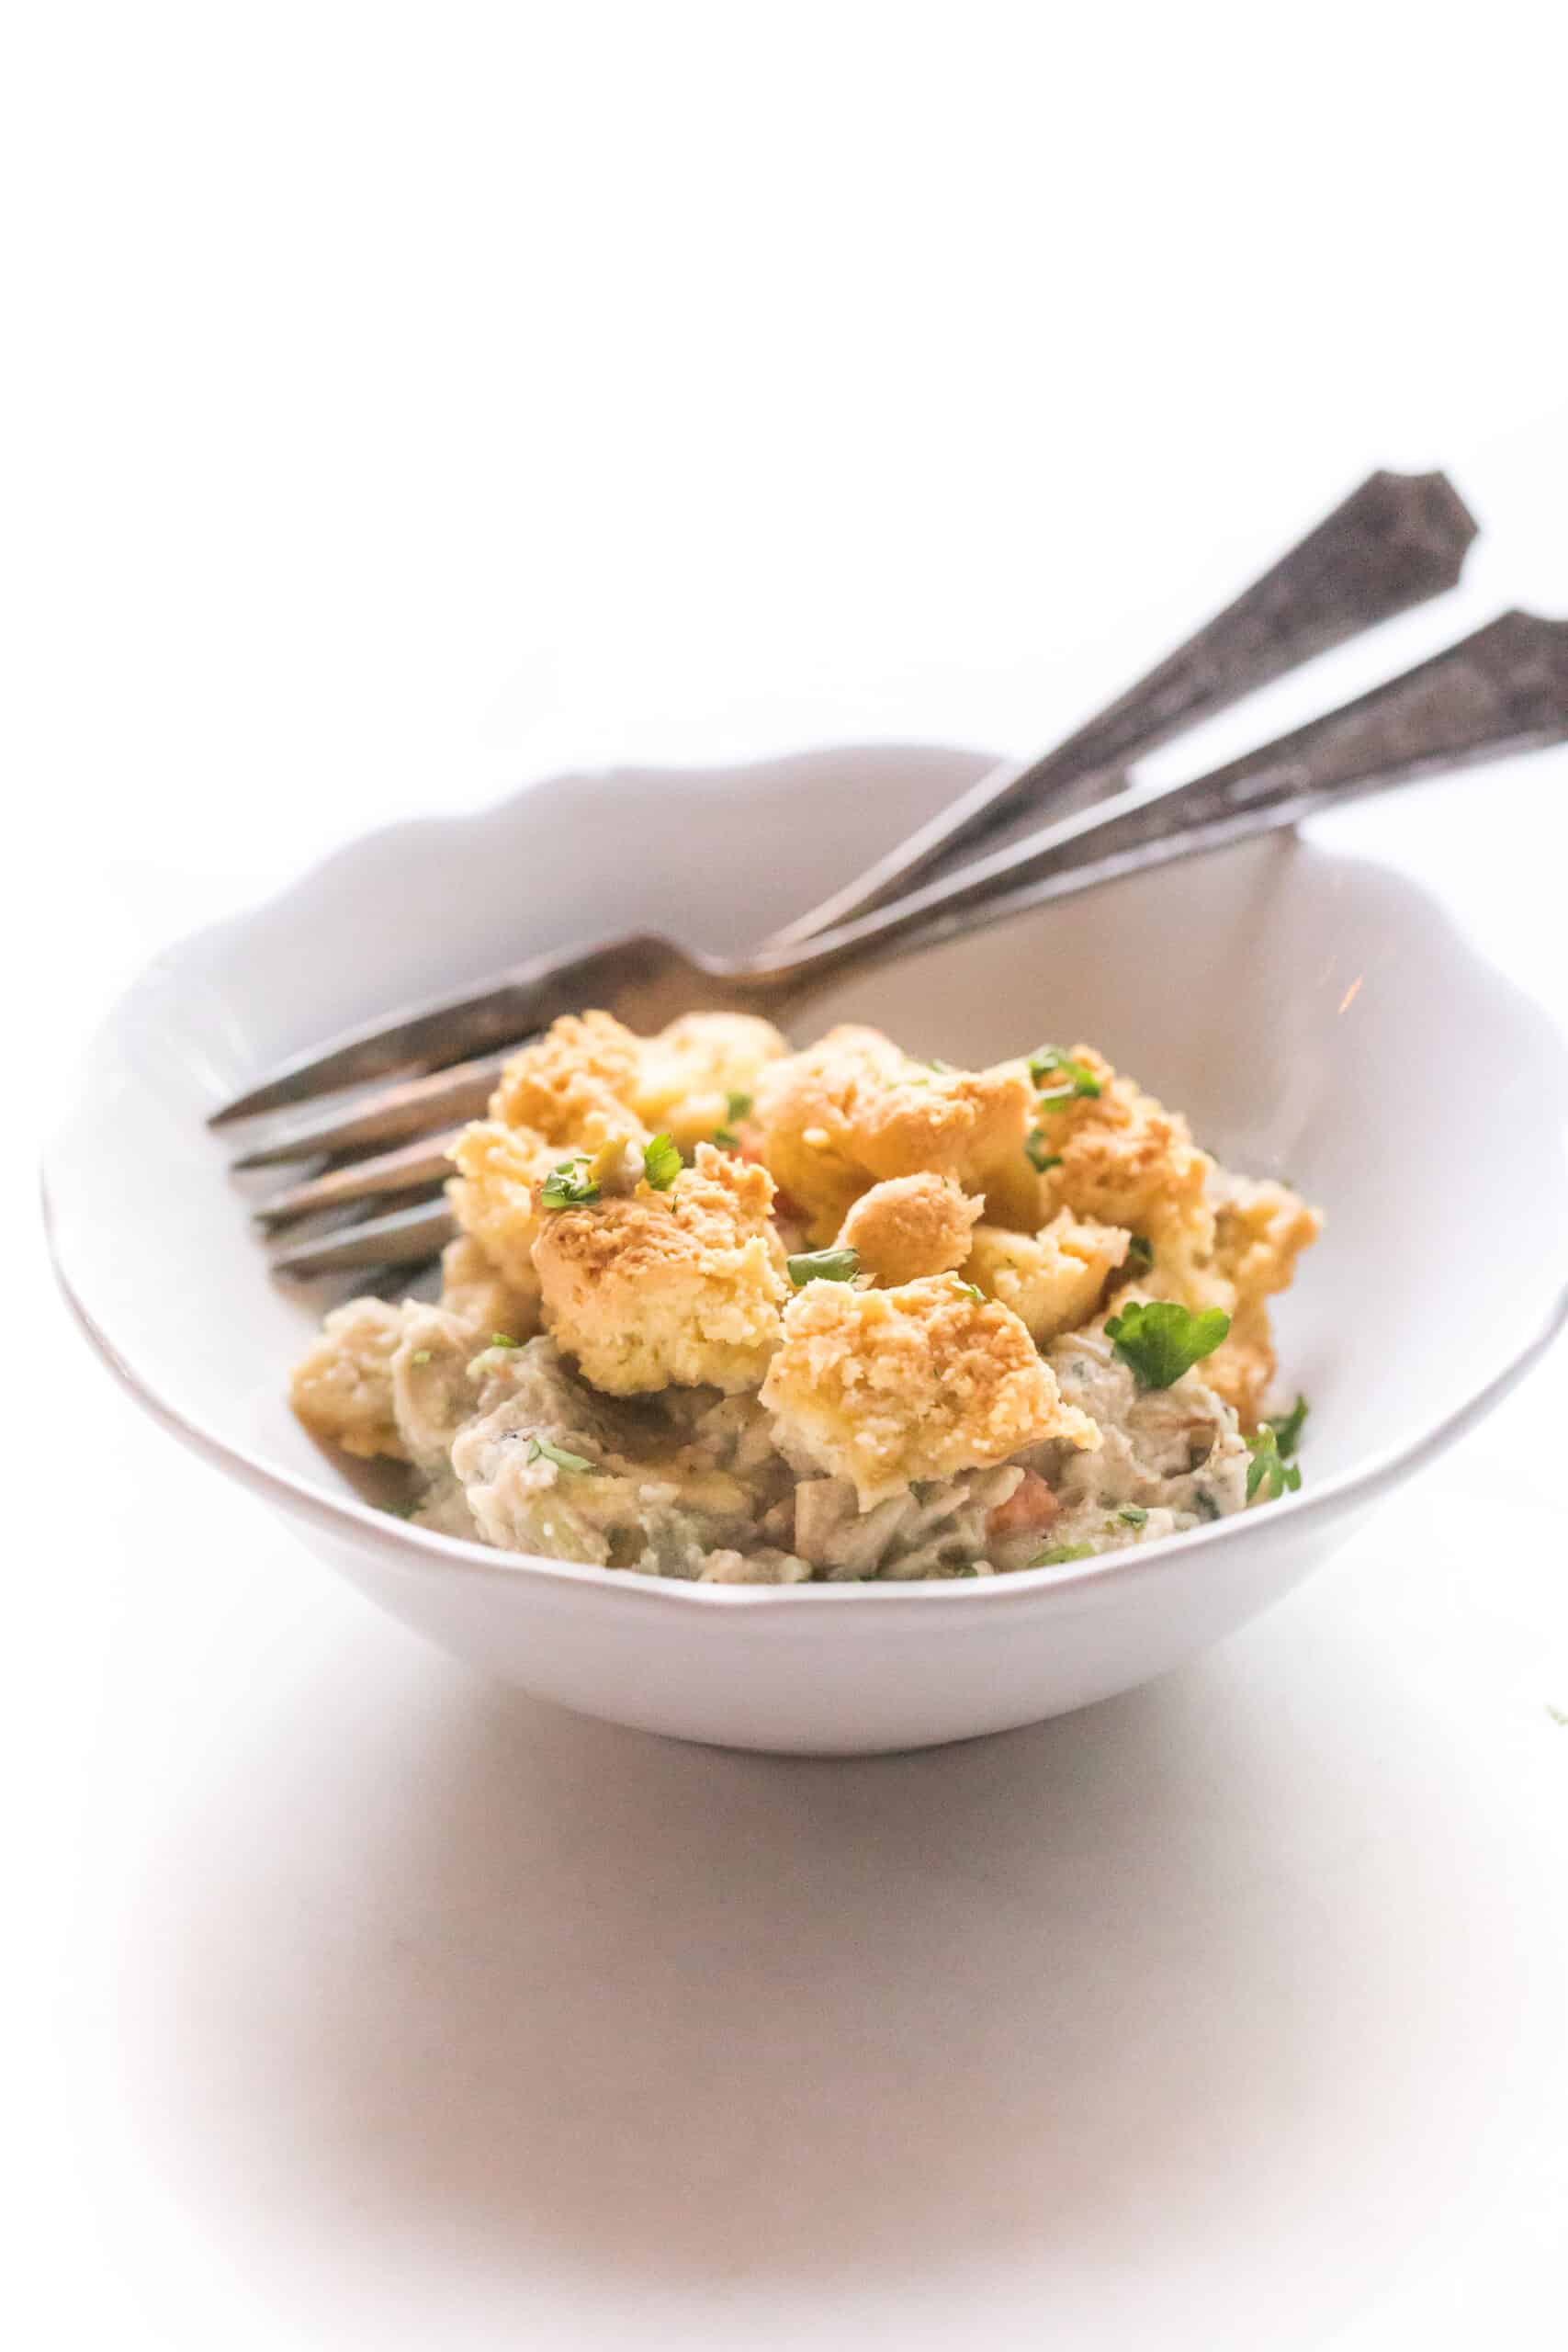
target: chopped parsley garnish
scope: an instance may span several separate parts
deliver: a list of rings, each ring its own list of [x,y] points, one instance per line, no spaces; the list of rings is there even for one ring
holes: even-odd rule
[[[1302,1474],[1299,1466],[1281,1458],[1278,1441],[1273,1425],[1267,1423],[1257,1434],[1247,1441],[1252,1457],[1247,1475],[1246,1492],[1249,1503],[1262,1492],[1266,1499],[1278,1499],[1286,1490],[1294,1491],[1301,1487]]]
[[[960,1281],[959,1286],[962,1291],[977,1304],[986,1304],[986,1295],[978,1285],[967,1281]]]
[[[1057,1046],[1043,1046],[1029,1057],[1028,1068],[1032,1082],[1041,1091],[1043,1104],[1048,1108],[1059,1107],[1076,1099],[1099,1097],[1102,1091],[1102,1081],[1083,1063],[1073,1058]],[[1048,1086],[1047,1080],[1057,1081]]]
[[[721,1125],[714,1130],[711,1140],[719,1148],[730,1151],[739,1150],[739,1138],[731,1127]]]
[[[1152,1266],[1154,1254],[1152,1245],[1145,1236],[1134,1234],[1130,1237],[1126,1262],[1131,1266],[1145,1271]]]
[[[951,1074],[954,1066],[939,1057],[922,1059],[921,1066],[936,1074]]]
[[[662,1192],[671,1189],[681,1171],[682,1164],[679,1148],[666,1131],[654,1136],[643,1148],[643,1172],[645,1181],[655,1191]]]
[[[1145,1509],[1131,1504],[1119,1510],[1116,1516],[1120,1521],[1134,1528],[1140,1528],[1146,1524],[1149,1515]]]
[[[427,1348],[414,1351],[412,1355],[411,1362],[414,1366],[424,1366],[432,1361],[432,1351]]]
[[[1289,1414],[1268,1419],[1267,1425],[1274,1433],[1280,1454],[1287,1459],[1296,1452],[1304,1422],[1310,1408],[1303,1396],[1299,1394]]]
[[[468,1362],[466,1367],[466,1375],[470,1379],[478,1379],[486,1373],[486,1355],[493,1350],[516,1351],[521,1347],[522,1342],[504,1334],[492,1333],[489,1340]]]
[[[859,1252],[852,1248],[837,1248],[790,1256],[786,1261],[787,1270],[792,1283],[797,1289],[815,1280],[847,1282],[852,1279],[860,1270]]]
[[[471,1379],[478,1379],[485,1371],[485,1361],[487,1353],[496,1349],[514,1351],[520,1348],[521,1342],[504,1334],[493,1332],[487,1343],[468,1362],[465,1374]]]
[[[591,1471],[594,1466],[588,1459],[568,1451],[536,1434],[530,1437],[525,1459],[530,1463],[544,1460],[569,1473],[583,1473]]]
[[[1042,1129],[1036,1126],[1031,1130],[1024,1146],[1025,1155],[1037,1172],[1044,1172],[1062,1164],[1062,1154],[1048,1154],[1044,1148],[1044,1140]]]
[[[741,1091],[730,1091],[727,1096],[727,1119],[732,1125],[743,1121],[750,1115],[753,1106],[753,1098],[750,1093]]]
[[[1090,1543],[1054,1544],[1041,1551],[1028,1565],[1032,1567],[1058,1565],[1094,1555],[1094,1547]]]
[[[600,1198],[600,1187],[589,1172],[592,1163],[586,1155],[577,1155],[558,1164],[545,1179],[540,1191],[541,1206],[552,1210],[592,1204]]]
[[[1118,1355],[1133,1371],[1141,1386],[1147,1389],[1167,1389],[1195,1363],[1212,1353],[1225,1339],[1231,1321],[1224,1310],[1213,1308],[1195,1313],[1172,1301],[1132,1302],[1106,1322],[1105,1329]]]

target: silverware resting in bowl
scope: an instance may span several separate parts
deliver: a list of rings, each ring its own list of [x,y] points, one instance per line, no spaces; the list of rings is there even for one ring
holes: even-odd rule
[[[258,1205],[265,1227],[418,1193],[441,1182],[454,1129],[482,1111],[507,1055],[557,1013],[595,1003],[644,1029],[701,1006],[788,1013],[830,978],[1134,872],[1214,849],[1412,777],[1568,739],[1568,626],[1514,612],[1372,691],[1210,773],[1159,791],[1122,781],[1126,763],[1325,650],[1453,585],[1475,527],[1445,478],[1378,475],[1174,656],[1044,759],[993,769],[897,850],[742,960],[700,956],[660,938],[630,937],[520,964],[483,988],[410,1009],[295,1060],[214,1114],[214,1124],[274,1114],[350,1086],[361,1091],[323,1113],[270,1128],[237,1157],[240,1169],[327,1157],[327,1166]],[[431,1257],[454,1230],[442,1200],[417,1197],[408,1205],[283,1246],[273,1260],[277,1271],[299,1274],[415,1263]],[[1048,821],[964,864],[953,852],[1034,807],[1056,810]]]

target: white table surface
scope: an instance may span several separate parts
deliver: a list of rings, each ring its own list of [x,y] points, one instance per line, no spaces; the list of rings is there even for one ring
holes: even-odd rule
[[[24,1245],[11,1375],[8,1771],[15,2339],[29,2346],[388,2347],[1045,2346],[1201,2352],[1547,2343],[1561,2325],[1568,2164],[1568,1658],[1561,1357],[1285,1605],[1190,1669],[1077,1717],[953,1751],[834,1765],[699,1752],[570,1718],[463,1672],[335,1584],[261,1511],[140,1419],[68,1329],[40,1257],[24,1149],[7,1178]],[[1315,48],[1251,58],[1274,92],[1268,116],[1237,102],[1239,16],[1222,10],[1130,71],[1110,22],[1039,52],[1037,11],[997,9],[966,33],[878,10],[794,13],[788,40],[732,12],[274,12],[163,8],[40,17],[7,152],[33,201],[17,301],[41,362],[21,382],[9,708],[36,854],[10,892],[14,1100],[49,1103],[51,1060],[163,939],[246,902],[365,825],[616,757],[702,761],[850,736],[1043,742],[1161,650],[1372,464],[1449,465],[1489,526],[1462,595],[1336,663],[1345,692],[1514,600],[1568,611],[1568,498],[1551,78],[1517,73],[1495,110],[1511,12],[1465,56],[1359,23],[1353,72],[1328,10]],[[1482,800],[1472,780],[1402,802],[1395,835],[1524,981],[1565,1012],[1563,753]],[[1461,115],[1505,178],[1438,169],[1442,125]],[[1484,1116],[1485,1071],[1456,1072],[1456,1117]],[[1331,122],[1342,169],[1292,178]],[[1226,63],[1172,86],[1205,30]],[[1324,682],[1277,689],[1268,718],[1304,711]]]

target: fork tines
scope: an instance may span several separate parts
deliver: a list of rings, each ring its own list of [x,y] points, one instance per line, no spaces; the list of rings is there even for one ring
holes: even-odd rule
[[[428,1137],[433,1129],[452,1129],[482,1114],[508,1057],[500,1053],[356,1095],[344,1105],[275,1130],[236,1156],[231,1165],[239,1171],[396,1143],[406,1137]]]
[[[365,1220],[272,1253],[269,1261],[274,1272],[300,1278],[363,1267],[416,1267],[431,1261],[453,1236],[457,1227],[443,1200],[439,1199]]]

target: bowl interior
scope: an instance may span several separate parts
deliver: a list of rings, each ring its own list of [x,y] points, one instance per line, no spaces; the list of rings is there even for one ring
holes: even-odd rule
[[[1568,1057],[1556,1026],[1483,958],[1441,904],[1385,864],[1349,853],[1343,818],[1333,837],[1271,840],[1124,883],[897,964],[827,993],[792,1025],[802,1038],[843,1017],[882,1024],[914,1051],[971,1062],[1085,1036],[1191,1118],[1201,1141],[1244,1171],[1286,1176],[1327,1210],[1327,1232],[1280,1312],[1283,1384],[1312,1397],[1308,1486],[1416,1438],[1472,1396],[1536,1337],[1568,1269]],[[349,1495],[342,1473],[299,1430],[282,1399],[288,1363],[331,1294],[272,1283],[206,1111],[273,1062],[354,1022],[547,947],[629,929],[660,929],[702,947],[738,948],[812,899],[976,774],[985,762],[953,752],[858,749],[690,776],[644,773],[556,780],[475,818],[391,830],[355,844],[266,906],[168,951],[127,994],[96,1038],[45,1166],[55,1246],[72,1291],[129,1374],[165,1408],[215,1440],[329,1494]]]

